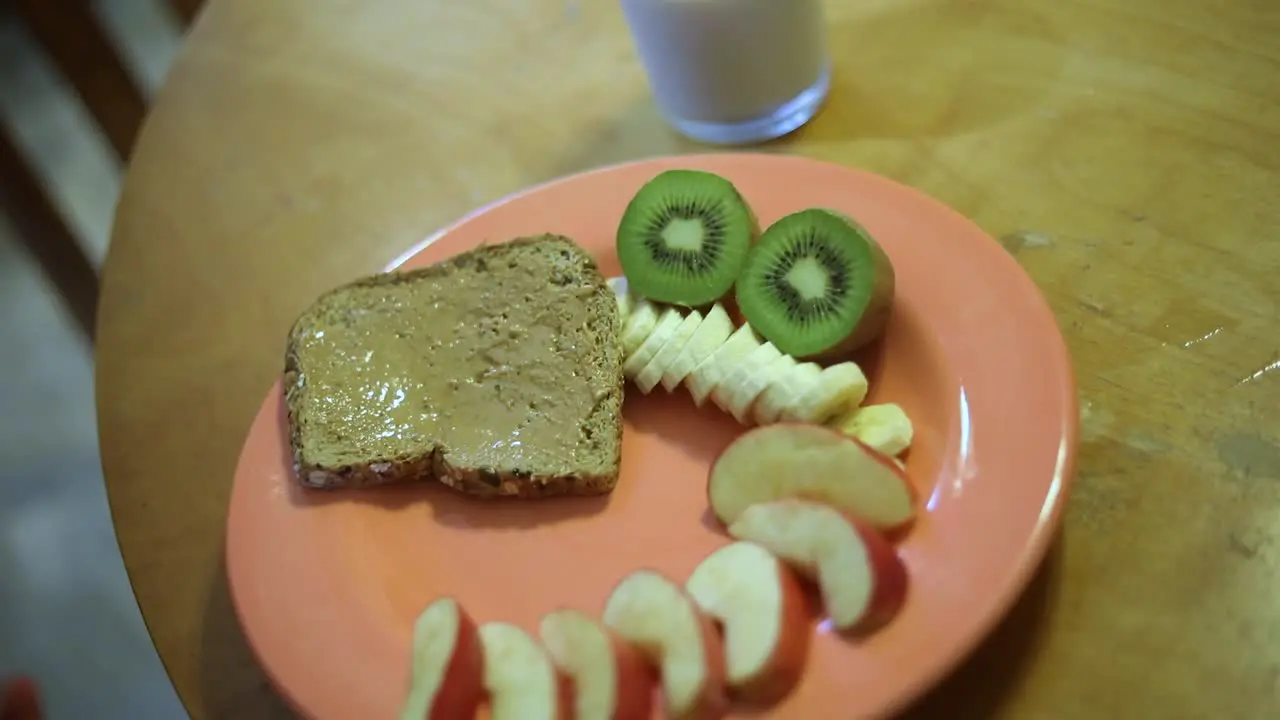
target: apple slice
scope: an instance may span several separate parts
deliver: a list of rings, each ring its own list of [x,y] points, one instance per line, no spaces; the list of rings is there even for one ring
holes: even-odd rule
[[[870,631],[888,622],[899,610],[905,601],[908,584],[908,575],[905,565],[888,540],[872,527],[829,506],[804,500],[780,500],[750,506],[727,528],[733,538],[757,543],[818,584],[827,612],[836,628],[842,631]]]
[[[561,672],[574,680],[574,720],[648,720],[651,716],[656,678],[653,669],[639,652],[616,634],[581,612],[567,609],[555,611],[544,616],[540,624],[539,634],[552,660]]]
[[[704,612],[717,620],[723,631],[727,682],[732,691],[743,697],[760,703],[772,703],[784,697],[800,678],[806,659],[810,634],[809,619],[802,587],[793,572],[763,546],[750,542],[737,542],[721,548],[704,559],[695,569],[686,584],[686,590]]]
[[[787,498],[803,498],[824,502],[842,511],[861,518],[882,530],[898,529],[910,523],[915,516],[915,498],[907,475],[892,459],[871,449],[859,441],[824,426],[790,423],[782,423],[751,430],[741,435],[722,452],[712,465],[708,483],[708,494],[711,507],[722,523],[731,525],[749,505]]]
[[[400,714],[401,720],[442,720],[473,717],[483,698],[483,653],[476,624],[453,598],[446,597],[435,600],[423,610],[415,621],[413,632],[410,691]]]
[[[714,623],[679,586],[653,570],[639,570],[623,579],[607,599],[602,621],[640,651],[653,664],[659,668],[667,716],[673,720],[716,720],[726,713],[728,703],[724,685],[725,677],[723,646]]]
[[[567,720],[572,717],[573,697],[572,682],[558,670],[545,650],[527,633],[519,627],[507,623],[491,622],[481,626],[479,632],[484,654],[484,687],[488,694],[492,720]]]

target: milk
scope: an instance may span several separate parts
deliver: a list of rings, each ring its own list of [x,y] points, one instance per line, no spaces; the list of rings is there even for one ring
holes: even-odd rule
[[[829,87],[829,67],[821,0],[621,0],[622,8],[659,109],[677,129],[699,140],[727,143],[753,142],[783,135],[808,121],[818,111]]]

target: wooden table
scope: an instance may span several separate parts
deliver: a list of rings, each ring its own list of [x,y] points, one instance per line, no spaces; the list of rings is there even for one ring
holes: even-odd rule
[[[829,3],[838,77],[830,105],[806,130],[766,148],[868,168],[924,189],[973,218],[1014,252],[1049,297],[1075,356],[1085,430],[1065,532],[1030,591],[995,636],[912,716],[958,718],[1264,718],[1280,705],[1280,319],[1280,42],[1280,6],[1270,0],[1211,3],[1198,0],[962,0],[833,2]],[[247,651],[229,606],[222,563],[224,513],[233,466],[250,419],[280,367],[283,337],[295,314],[324,289],[382,265],[429,232],[472,208],[529,184],[616,160],[698,149],[670,133],[656,114],[615,3],[562,0],[346,2],[335,0],[213,1],[188,40],[140,138],[119,207],[100,314],[98,393],[103,461],[119,540],[143,614],[180,695],[195,718],[275,718],[286,714]]]

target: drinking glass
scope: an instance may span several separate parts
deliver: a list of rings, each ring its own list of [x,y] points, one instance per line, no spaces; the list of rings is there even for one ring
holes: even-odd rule
[[[699,141],[718,144],[748,144],[780,137],[805,124],[818,112],[830,89],[830,68],[821,0],[620,0],[634,44],[659,109],[668,122],[681,133]]]

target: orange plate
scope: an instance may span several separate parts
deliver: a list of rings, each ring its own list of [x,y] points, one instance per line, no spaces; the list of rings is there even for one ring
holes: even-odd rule
[[[886,629],[855,645],[817,627],[807,672],[797,690],[774,710],[774,717],[817,718],[839,707],[844,718],[888,715],[919,695],[964,657],[1008,609],[1041,559],[1058,522],[1073,468],[1079,419],[1070,359],[1050,310],[1037,289],[1003,248],[962,216],[918,192],[871,174],[795,157],[723,154],[661,158],[601,169],[533,188],[479,210],[424,242],[393,265],[424,266],[479,244],[548,231],[573,237],[597,258],[606,275],[621,274],[614,248],[615,228],[625,205],[642,183],[664,168],[699,168],[725,175],[738,186],[765,225],[805,206],[827,206],[855,216],[883,244],[897,271],[897,304],[884,341],[861,358],[873,388],[868,402],[898,402],[917,426],[907,468],[926,510],[900,548],[913,582],[905,609]],[[293,481],[281,392],[277,382],[255,419],[239,459],[230,506],[227,547],[231,594],[249,641],[273,682],[299,711],[313,718],[391,718],[407,689],[412,621],[425,604],[444,593],[457,597],[478,621],[507,620],[533,630],[542,613],[566,605],[598,613],[612,587],[628,572],[647,565],[682,581],[706,554],[727,540],[708,512],[704,482],[710,461],[742,429],[715,408],[696,410],[685,392],[627,393],[622,477],[610,496],[494,504],[471,501],[441,486],[391,487],[359,492],[307,493]]]

